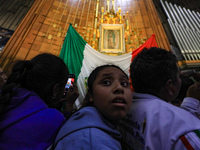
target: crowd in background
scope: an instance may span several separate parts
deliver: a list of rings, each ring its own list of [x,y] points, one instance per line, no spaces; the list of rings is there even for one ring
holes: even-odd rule
[[[181,71],[178,66],[176,57],[172,52],[159,48],[153,47],[149,49],[143,49],[133,60],[130,65],[130,72],[131,86],[130,84],[129,77],[120,67],[113,64],[109,64],[98,66],[93,70],[88,78],[87,85],[87,93],[80,109],[74,111],[74,103],[79,95],[76,83],[73,84],[67,92],[66,96],[63,96],[69,73],[68,69],[63,60],[51,54],[40,54],[30,60],[16,62],[12,69],[12,73],[7,77],[1,68],[0,71],[0,149],[18,150],[25,149],[37,149],[96,150],[102,149],[111,150],[136,150],[134,149],[169,150],[200,149],[200,140],[198,135],[200,134],[200,112],[199,108],[200,104],[200,73],[193,70],[189,70]]]

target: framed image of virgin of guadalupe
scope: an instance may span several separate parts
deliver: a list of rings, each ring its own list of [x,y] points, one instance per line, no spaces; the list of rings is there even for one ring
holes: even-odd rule
[[[125,53],[125,49],[124,32],[124,26],[121,24],[102,24],[100,25],[100,29],[99,50],[100,52],[113,53]]]

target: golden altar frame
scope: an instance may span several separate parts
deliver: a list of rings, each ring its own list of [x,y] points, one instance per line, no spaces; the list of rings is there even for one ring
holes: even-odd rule
[[[111,53],[125,53],[125,47],[124,30],[124,25],[122,24],[101,24],[100,27],[100,31],[99,46],[99,50],[100,52]]]

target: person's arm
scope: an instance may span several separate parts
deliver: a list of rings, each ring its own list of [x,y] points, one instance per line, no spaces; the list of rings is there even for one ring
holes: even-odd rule
[[[188,133],[180,137],[178,141],[176,143],[173,149],[182,150],[200,150],[200,139],[199,134],[200,136],[200,130],[195,130],[193,131]]]
[[[67,92],[66,97],[61,100],[64,101],[65,101],[65,106],[63,111],[63,115],[64,115],[66,119],[70,117],[69,116],[73,113],[74,108],[74,104],[79,95],[78,90],[78,88],[76,84],[74,83],[73,82],[73,86],[70,86]]]
[[[186,98],[185,97],[180,107],[186,110],[200,119],[200,83],[196,82],[198,83],[196,83],[189,87],[187,91]]]
[[[200,119],[200,101],[194,98],[188,97],[184,98],[184,99],[180,107],[184,109]]]

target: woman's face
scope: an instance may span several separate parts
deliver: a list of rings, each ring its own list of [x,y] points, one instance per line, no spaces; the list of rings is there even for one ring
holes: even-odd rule
[[[129,83],[129,81],[126,76],[122,71],[117,68],[113,67],[107,67],[100,71],[97,76],[92,86],[93,87],[92,94],[90,101],[92,101],[94,105],[102,114],[105,117],[112,121],[117,121],[125,117],[129,110],[131,106],[132,98],[132,92]]]

